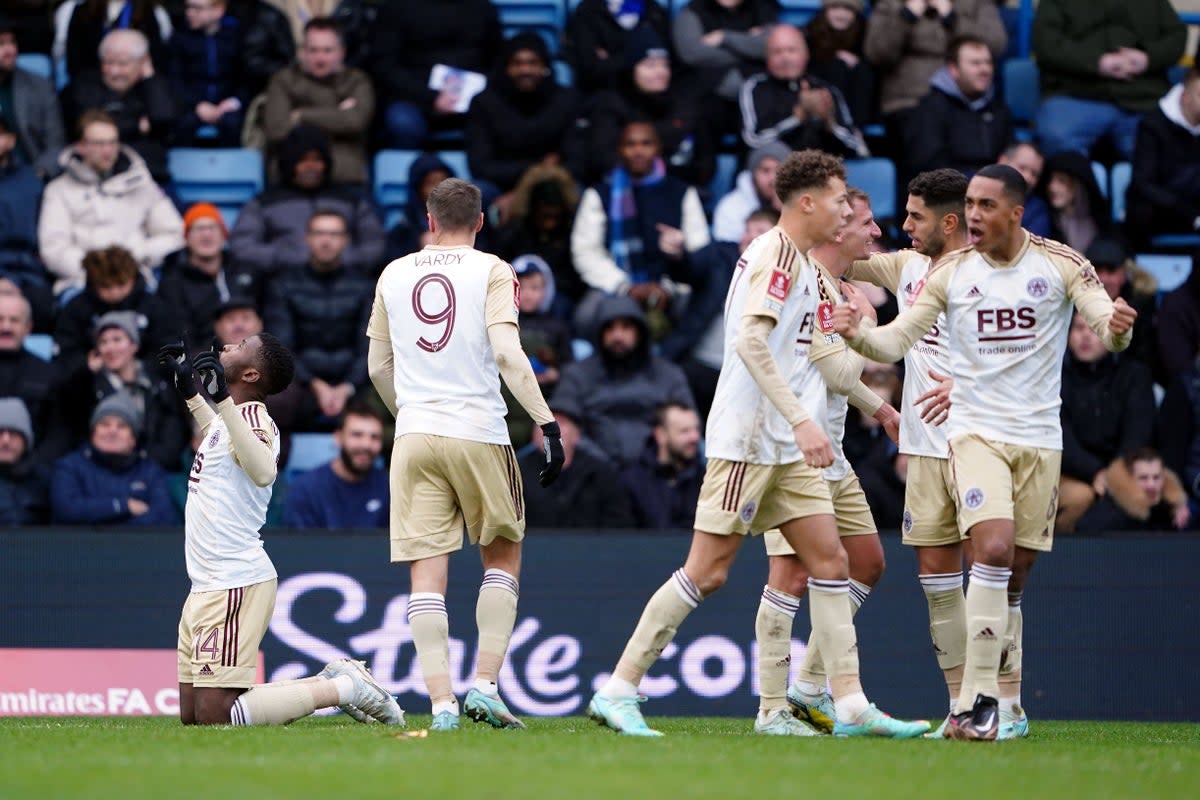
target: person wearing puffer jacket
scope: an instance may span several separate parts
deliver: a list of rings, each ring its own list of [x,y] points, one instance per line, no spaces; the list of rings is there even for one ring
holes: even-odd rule
[[[81,140],[60,155],[59,163],[64,173],[46,185],[38,225],[38,243],[43,261],[55,280],[54,291],[57,296],[67,289],[82,289],[86,280],[82,260],[86,252],[119,244],[134,256],[145,279],[154,286],[153,269],[160,265],[166,255],[183,246],[183,221],[171,200],[153,180],[143,160],[131,149],[120,145],[117,126],[110,115],[100,111],[86,111],[80,119]]]

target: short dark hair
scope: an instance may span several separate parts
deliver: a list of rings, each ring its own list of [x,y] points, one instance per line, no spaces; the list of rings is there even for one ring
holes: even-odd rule
[[[952,38],[946,47],[945,62],[948,64],[957,64],[962,49],[966,46],[981,46],[990,49],[988,45],[984,40],[977,36],[972,34],[961,34]]]
[[[77,123],[77,129],[78,137],[81,141],[87,129],[87,128],[94,124],[99,123],[107,124],[115,128],[119,131],[119,127],[113,116],[104,110],[96,109],[87,109],[80,116]]]
[[[686,404],[674,401],[669,401],[661,404],[655,409],[655,427],[664,427],[666,423],[668,414],[674,410],[689,411],[695,413],[695,408]]]
[[[773,226],[778,224],[780,217],[780,212],[772,207],[764,206],[751,213],[746,219],[746,223],[757,220],[767,221]]]
[[[278,394],[291,384],[294,374],[295,365],[293,355],[279,339],[270,333],[263,332],[258,334],[259,346],[257,357],[257,365],[261,375],[263,393],[267,396]]]
[[[907,189],[909,195],[920,198],[939,218],[949,214],[956,214],[961,224],[965,217],[965,198],[968,181],[963,174],[953,168],[941,168],[920,173],[909,182]]]
[[[106,248],[87,251],[82,260],[82,264],[88,285],[93,288],[103,288],[120,285],[136,279],[140,271],[138,262],[129,251],[119,245],[113,245]]]
[[[344,37],[338,24],[333,17],[325,16],[318,16],[310,19],[303,27],[303,33],[306,37],[310,31],[326,31],[334,33],[337,37],[340,45],[345,46]]]
[[[1134,463],[1141,461],[1162,461],[1162,456],[1157,450],[1148,446],[1137,448],[1122,455],[1121,460],[1128,469],[1132,470]]]
[[[430,194],[426,202],[427,210],[441,228],[453,231],[475,230],[482,212],[481,195],[479,188],[467,181],[456,178],[447,178],[438,184]]]
[[[1012,166],[998,164],[992,164],[984,167],[975,173],[975,177],[982,177],[999,181],[1003,185],[1005,193],[1015,205],[1024,205],[1028,191],[1028,186],[1023,176]]]
[[[845,181],[846,171],[842,159],[825,152],[813,149],[805,149],[792,152],[778,167],[775,180],[775,191],[781,202],[787,203],[793,194],[826,188],[831,180],[837,178]]]
[[[363,417],[368,417],[377,420],[381,425],[386,426],[388,421],[380,410],[361,399],[353,399],[346,404],[343,411],[338,420],[337,429],[341,430],[344,426],[347,418],[352,416]]]
[[[1044,154],[1037,144],[1031,141],[1022,142],[1018,141],[1009,145],[1003,150],[1002,155],[1006,158],[1011,160],[1016,157],[1017,152],[1023,147],[1027,147],[1033,150],[1037,156],[1044,158]]]

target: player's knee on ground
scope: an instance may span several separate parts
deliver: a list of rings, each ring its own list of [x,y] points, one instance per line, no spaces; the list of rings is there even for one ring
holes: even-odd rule
[[[203,725],[225,725],[230,724],[231,720],[230,710],[234,702],[244,690],[218,689],[214,690],[198,690],[194,692],[194,720],[192,724]]]

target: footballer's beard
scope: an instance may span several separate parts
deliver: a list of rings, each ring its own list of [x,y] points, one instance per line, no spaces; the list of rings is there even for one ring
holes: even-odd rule
[[[339,454],[340,461],[347,471],[356,476],[361,478],[370,472],[374,459],[370,458],[364,459],[365,463],[361,465],[356,462],[355,455],[361,455],[370,456],[366,451],[349,451],[342,449]]]

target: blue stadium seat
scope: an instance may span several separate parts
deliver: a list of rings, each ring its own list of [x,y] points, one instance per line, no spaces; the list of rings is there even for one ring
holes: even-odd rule
[[[53,80],[54,74],[53,62],[49,56],[39,53],[23,53],[18,55],[16,65],[19,68],[44,78]]]
[[[410,168],[422,151],[416,150],[382,150],[375,157],[373,169],[373,187],[375,199],[384,217],[385,229],[389,230],[402,219],[409,192],[408,178]],[[471,179],[465,151],[440,151],[435,154],[448,164],[458,177]]]
[[[557,54],[560,34],[565,25],[565,8],[562,0],[493,0],[493,4],[496,8],[506,37],[510,37],[517,32],[531,29],[539,33],[546,41],[552,55]]]
[[[870,196],[874,215],[878,220],[890,220],[896,216],[896,170],[892,160],[884,158],[866,158],[864,159],[846,159],[845,164],[847,171],[847,183],[864,191]]]
[[[48,362],[52,361],[55,349],[55,344],[51,335],[42,333],[44,334],[33,333],[28,335],[24,341],[23,346],[26,351],[36,356],[42,360]]]
[[[1028,127],[1034,120],[1040,101],[1039,73],[1036,63],[1029,59],[1011,59],[1003,63],[1002,74],[1005,101],[1018,127]]]
[[[176,148],[168,151],[168,165],[179,200],[186,206],[198,202],[211,202],[220,209],[228,225],[232,226],[241,207],[262,190],[264,184],[262,154],[257,150],[245,148],[213,149]]]
[[[1158,283],[1159,292],[1167,292],[1179,287],[1187,280],[1192,264],[1191,256],[1183,254],[1139,254],[1134,257],[1137,264],[1155,277]]]
[[[1132,171],[1130,162],[1118,162],[1112,166],[1110,177],[1111,183],[1110,195],[1112,205],[1113,221],[1124,222],[1126,214],[1126,193],[1131,180]]]
[[[337,456],[338,449],[330,433],[295,433],[291,439],[291,449],[285,472],[290,476],[311,470],[327,463]]]
[[[1180,234],[1165,234],[1151,237],[1151,247],[1164,250],[1182,250],[1193,251],[1200,247],[1200,234],[1194,233],[1184,233]]]
[[[822,0],[780,0],[779,21],[801,27],[805,25],[822,10]]]

